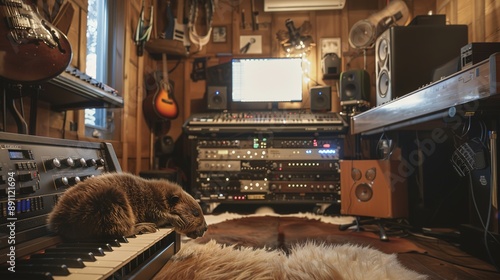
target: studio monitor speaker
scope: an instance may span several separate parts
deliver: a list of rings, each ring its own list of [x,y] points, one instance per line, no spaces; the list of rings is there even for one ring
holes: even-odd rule
[[[224,110],[228,109],[228,102],[227,87],[225,86],[207,86],[207,108],[210,110]]]
[[[349,70],[341,73],[340,80],[340,101],[341,105],[357,104],[359,100],[360,101],[370,101],[370,78],[368,72],[359,68],[354,70]]]
[[[310,93],[311,111],[316,112],[324,112],[331,111],[331,87],[329,86],[320,86],[316,87],[313,87],[310,89]]]
[[[398,97],[405,95],[421,87],[433,82],[434,71],[455,58],[460,57],[462,47],[468,43],[467,25],[447,25],[425,24],[426,25],[393,26],[382,33],[377,39],[375,45],[376,96],[376,105],[380,105]]]
[[[351,215],[384,218],[402,218],[408,216],[408,195],[405,177],[398,173],[399,161],[383,160],[343,160],[340,165],[341,169],[341,213],[347,215]]]

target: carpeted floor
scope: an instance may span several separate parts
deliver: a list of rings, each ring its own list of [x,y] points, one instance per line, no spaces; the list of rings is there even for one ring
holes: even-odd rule
[[[230,220],[210,225],[204,236],[193,241],[200,244],[206,243],[211,240],[215,240],[221,244],[258,248],[282,249],[286,252],[292,245],[309,241],[314,241],[329,244],[342,244],[351,243],[374,248],[386,253],[397,253],[414,251],[423,252],[423,250],[414,244],[407,240],[396,236],[390,237],[390,241],[381,241],[376,233],[365,231],[354,231],[352,230],[340,231],[337,224],[326,223],[316,219],[295,217],[267,216],[256,216]]]
[[[207,217],[209,228],[202,238],[188,241],[182,245],[181,250],[157,275],[156,279],[358,279],[417,279],[425,279],[425,277],[405,268],[398,263],[395,253],[410,252],[424,252],[424,250],[407,240],[396,236],[391,236],[389,241],[381,241],[378,235],[372,232],[359,232],[351,230],[340,231],[338,224],[350,222],[344,217],[325,222],[325,217],[311,215],[291,216],[258,214],[242,217],[237,215],[231,218]]]

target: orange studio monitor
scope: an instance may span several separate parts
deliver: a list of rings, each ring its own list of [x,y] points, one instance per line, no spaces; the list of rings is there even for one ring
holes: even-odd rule
[[[400,161],[384,160],[343,160],[340,165],[341,169],[341,213],[346,215],[363,216],[381,218],[402,218],[408,216],[408,194],[405,175],[399,171]]]

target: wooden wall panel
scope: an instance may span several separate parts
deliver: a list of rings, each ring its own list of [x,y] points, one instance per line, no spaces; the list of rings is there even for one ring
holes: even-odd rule
[[[484,29],[485,41],[490,42],[500,42],[500,1],[496,0],[486,0],[485,7],[485,24]]]
[[[319,45],[321,37],[341,37],[342,47],[342,71],[366,67],[370,74],[372,85],[372,100],[375,100],[374,49],[367,50],[366,57],[362,51],[351,48],[348,43],[349,29],[359,20],[364,19],[383,8],[387,4],[387,0],[347,0],[343,10],[303,12],[287,12],[267,13],[263,12],[263,0],[255,0],[261,25],[258,31],[251,31],[251,10],[250,1],[219,1],[214,16],[213,26],[227,26],[227,43],[216,43],[210,42],[199,53],[193,45],[189,58],[169,57],[168,68],[172,71],[169,76],[175,83],[174,93],[181,113],[177,119],[170,121],[170,129],[165,133],[178,141],[182,141],[182,124],[193,113],[205,110],[205,80],[194,82],[190,76],[195,58],[206,57],[209,66],[218,64],[228,58],[222,55],[245,56],[239,53],[239,35],[261,35],[264,43],[262,54],[246,56],[278,56],[282,55],[276,36],[277,31],[286,29],[284,23],[287,18],[293,19],[296,26],[300,26],[304,20],[311,20],[313,40]],[[151,151],[150,138],[150,129],[144,118],[142,110],[142,101],[145,95],[144,84],[144,75],[153,71],[161,70],[161,59],[146,53],[141,57],[137,56],[133,38],[141,6],[142,0],[126,1],[124,52],[118,54],[126,59],[124,72],[115,75],[122,75],[123,95],[126,104],[124,109],[115,109],[117,130],[120,134],[116,141],[112,141],[124,170],[135,173],[151,168],[149,161]],[[432,11],[437,14],[446,14],[448,24],[465,24],[469,26],[469,41],[482,40],[497,43],[500,39],[500,2],[496,0],[405,0],[414,16]],[[85,44],[86,12],[87,0],[68,0],[75,7],[75,14],[68,36],[74,50],[74,56],[71,64],[83,70],[85,66]],[[37,125],[37,135],[62,138],[64,117],[63,113],[50,111],[48,104],[39,102],[39,121]],[[322,80],[318,47],[310,53],[312,67],[311,78],[321,84],[332,85],[334,94],[332,108],[336,111],[340,110],[336,90],[337,80]],[[67,113],[67,121],[64,134],[66,138],[86,140],[83,133],[83,119],[82,110]],[[68,131],[70,120],[80,123],[78,133]],[[241,14],[245,8],[247,28],[241,27]],[[146,0],[146,5],[163,2],[163,0]],[[29,111],[29,99],[25,110]],[[102,139],[87,139],[93,141],[102,141]],[[203,33],[203,26],[198,30]]]

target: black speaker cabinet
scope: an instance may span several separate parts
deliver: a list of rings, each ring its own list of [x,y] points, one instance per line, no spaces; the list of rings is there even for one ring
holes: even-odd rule
[[[363,216],[381,218],[402,218],[408,216],[408,195],[406,183],[406,177],[402,174],[398,174],[399,161],[383,160],[343,160],[340,165],[341,169],[341,213],[347,215]]]
[[[228,109],[228,100],[227,87],[225,86],[207,86],[207,108],[210,110],[224,110]]]
[[[467,25],[418,25],[410,26],[395,26],[388,29],[381,34],[377,39],[375,44],[376,76],[376,104],[380,105],[398,97],[405,95],[421,87],[433,82],[433,72],[441,66],[461,56],[461,48],[468,43]]]
[[[329,86],[320,86],[316,87],[311,87],[310,92],[311,111],[316,112],[324,112],[331,111],[331,87]]]
[[[370,78],[368,72],[359,68],[354,70],[349,70],[341,73],[340,80],[340,104],[343,105],[357,104],[359,100],[360,101],[370,101]]]
[[[231,62],[228,62],[224,63],[209,67],[207,67],[206,71],[207,75],[206,80],[207,85],[212,86],[210,85],[215,85],[219,86],[224,85],[230,85],[231,83],[231,77],[232,79],[231,73],[232,69]]]

